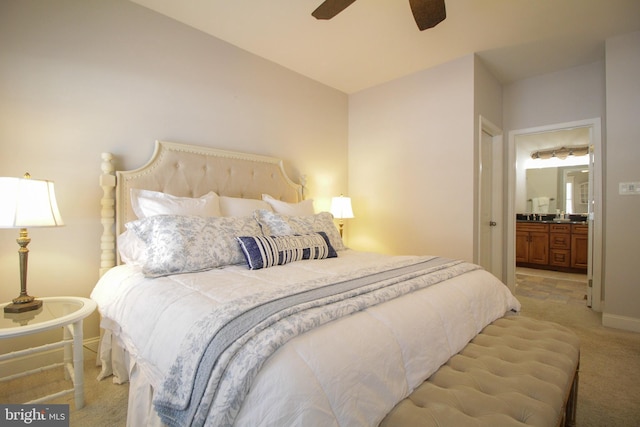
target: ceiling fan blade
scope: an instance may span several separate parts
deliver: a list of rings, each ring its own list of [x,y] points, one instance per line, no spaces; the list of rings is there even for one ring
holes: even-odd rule
[[[332,18],[352,4],[356,0],[325,0],[319,7],[312,12],[312,16],[318,19],[322,19],[327,20]]]
[[[420,31],[433,27],[443,21],[446,17],[445,3],[444,0],[409,0],[411,9],[415,20]]]

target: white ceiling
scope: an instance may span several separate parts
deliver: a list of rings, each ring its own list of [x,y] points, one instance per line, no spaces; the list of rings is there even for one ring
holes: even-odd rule
[[[323,0],[130,0],[346,93],[352,93],[475,52],[503,83],[597,61],[604,59],[604,40],[612,36],[640,30],[640,0],[446,0],[447,19],[434,28],[419,32],[412,15],[408,0],[358,0],[330,21],[318,21],[310,14]]]

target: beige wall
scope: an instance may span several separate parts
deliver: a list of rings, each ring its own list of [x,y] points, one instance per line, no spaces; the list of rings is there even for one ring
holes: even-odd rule
[[[470,260],[475,260],[475,222],[477,171],[476,151],[479,135],[479,120],[480,114],[497,126],[502,125],[502,87],[476,56],[468,56],[354,94],[349,97],[349,190],[356,217],[347,224],[347,243],[354,248],[396,254],[434,254]]]
[[[606,46],[606,83],[607,91],[606,100],[607,116],[606,141],[606,198],[605,209],[606,215],[605,266],[606,300],[603,316],[603,325],[628,329],[640,332],[640,276],[638,272],[638,255],[640,251],[640,196],[624,196],[619,194],[619,182],[640,181],[640,78],[640,31],[608,40]]]
[[[352,198],[355,218],[348,223],[348,244],[355,248],[397,254],[434,254],[473,260],[474,176],[474,55],[469,55],[440,66],[428,69],[351,95],[349,101],[349,191]]]
[[[474,90],[475,116],[476,122],[481,116],[499,128],[502,128],[503,116],[503,89],[501,84],[489,70],[478,56],[475,56],[474,67]]]
[[[515,82],[504,87],[503,118],[505,133],[509,131],[568,122],[599,117],[604,119],[605,105],[605,92],[604,65],[601,61],[591,64],[563,70]]]
[[[282,157],[293,180],[306,173],[310,197],[317,200],[317,208],[327,208],[331,196],[347,191],[347,96],[341,93],[125,0],[86,1],[82,0],[7,0],[0,2],[0,176],[20,176],[28,170],[33,177],[54,180],[60,209],[66,225],[63,229],[31,229],[28,290],[36,296],[89,295],[98,277],[100,231],[100,152],[114,152],[119,169],[136,168],[145,162],[152,152],[154,140],[162,139]],[[19,293],[17,230],[0,230],[0,301],[8,301]],[[87,321],[85,337],[98,335],[97,315]],[[3,342],[1,353],[11,349]]]

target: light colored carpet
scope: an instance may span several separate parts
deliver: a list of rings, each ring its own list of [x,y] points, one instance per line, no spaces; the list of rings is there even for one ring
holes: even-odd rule
[[[573,304],[558,303],[526,297],[518,296],[522,304],[522,315],[538,319],[553,321],[572,329],[579,337],[581,342],[581,354],[577,414],[577,426],[582,427],[634,427],[640,425],[640,334],[601,326],[601,314],[593,311],[586,307]]]
[[[70,408],[70,427],[124,427],[126,423],[128,385],[114,385],[110,379],[99,381],[95,380],[100,370],[96,365],[96,352],[84,347],[84,360],[85,406],[78,411],[75,407],[73,393],[47,402],[55,404],[68,404]],[[71,380],[65,380],[63,368],[59,367],[48,371],[6,382],[0,383],[0,403],[21,403],[35,399],[73,387]]]
[[[581,340],[581,361],[577,416],[578,427],[630,427],[640,425],[640,345],[640,334],[601,327],[601,316],[584,306],[518,296],[523,305],[522,316],[558,322],[574,330]],[[109,378],[99,382],[95,379],[99,371],[95,364],[95,352],[85,349],[85,376],[86,406],[79,410],[75,409],[72,395],[52,402],[70,404],[72,427],[106,427],[125,426],[128,390],[126,385],[115,385]],[[0,384],[0,403],[19,403],[49,393],[48,389],[58,390],[69,387],[69,383],[64,381],[62,370],[55,370],[23,379]]]

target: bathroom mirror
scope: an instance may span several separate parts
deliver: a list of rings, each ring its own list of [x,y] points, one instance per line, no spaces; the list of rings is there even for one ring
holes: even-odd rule
[[[526,213],[556,213],[556,209],[566,213],[583,214],[588,214],[589,190],[589,170],[587,165],[526,169],[526,190],[527,198]]]
[[[586,214],[589,204],[585,203],[589,192],[589,156],[585,151],[590,141],[590,129],[586,127],[570,127],[551,131],[522,134],[515,137],[516,159],[515,186],[515,213],[543,213],[555,214],[556,210],[577,214]],[[543,202],[549,199],[541,210],[538,202],[538,210],[535,212],[534,201]],[[567,185],[572,189],[567,193]]]

